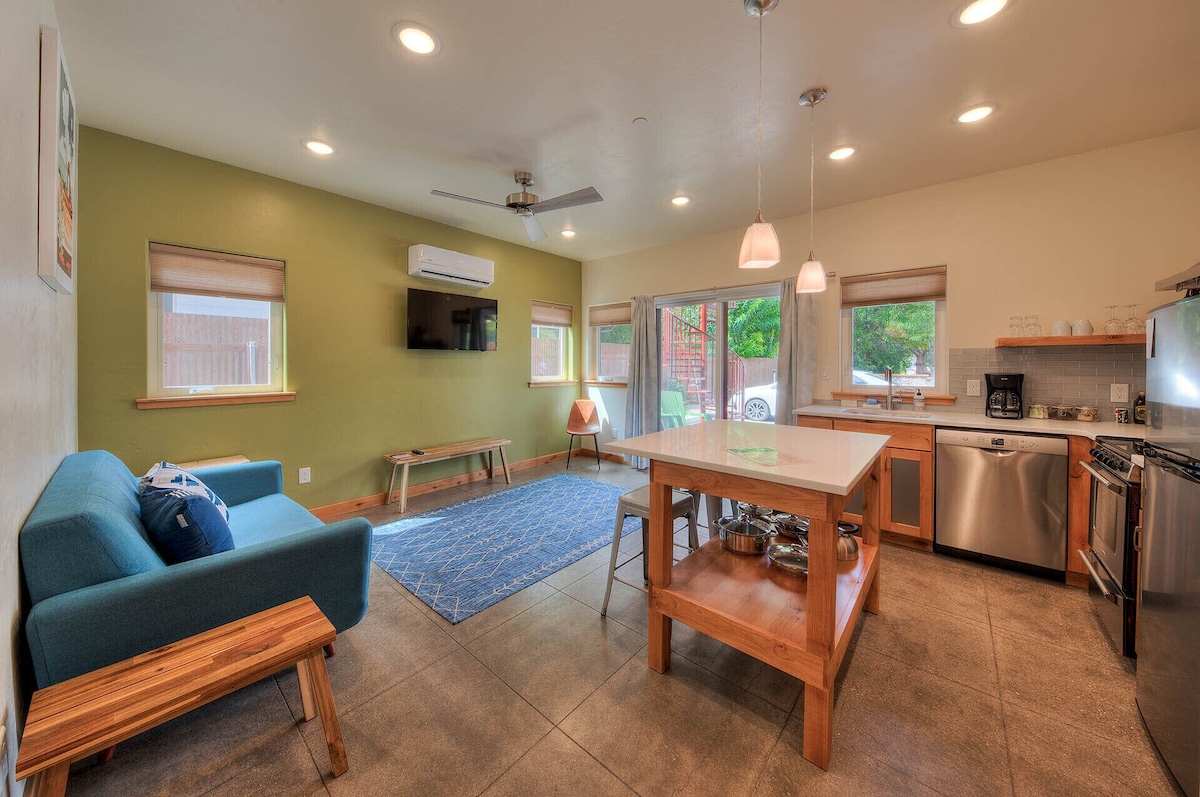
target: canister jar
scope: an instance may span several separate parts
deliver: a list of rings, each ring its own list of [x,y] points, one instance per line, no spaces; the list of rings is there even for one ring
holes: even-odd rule
[[[1028,417],[1032,419],[1044,419],[1048,417],[1048,409],[1046,404],[1036,403],[1031,403],[1029,407]]]
[[[1079,406],[1077,409],[1077,420],[1089,422],[1096,421],[1098,416],[1098,408],[1094,406]]]

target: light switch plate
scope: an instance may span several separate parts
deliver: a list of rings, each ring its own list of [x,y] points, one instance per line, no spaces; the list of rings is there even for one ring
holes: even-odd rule
[[[1110,401],[1113,403],[1128,403],[1129,399],[1129,388],[1128,384],[1111,383],[1110,386]]]
[[[981,380],[975,379],[975,380],[966,380],[967,390],[967,395],[977,397],[981,395]]]
[[[311,482],[311,468],[309,467],[299,468],[298,479],[299,484],[307,484]]]
[[[821,380],[828,380],[830,377],[829,367],[821,368]]]

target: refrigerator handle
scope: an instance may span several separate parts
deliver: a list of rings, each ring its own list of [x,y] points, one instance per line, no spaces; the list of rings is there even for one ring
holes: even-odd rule
[[[1135,551],[1142,552],[1143,528],[1140,524],[1134,528],[1134,547]]]

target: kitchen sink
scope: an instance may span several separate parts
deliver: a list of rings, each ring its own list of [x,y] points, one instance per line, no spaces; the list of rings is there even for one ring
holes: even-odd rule
[[[902,418],[923,419],[932,418],[932,413],[906,410],[889,410],[885,408],[878,408],[858,407],[856,408],[847,408],[840,410],[844,414],[888,418]]]

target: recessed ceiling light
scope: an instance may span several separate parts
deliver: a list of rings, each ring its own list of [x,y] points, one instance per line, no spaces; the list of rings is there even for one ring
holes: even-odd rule
[[[566,238],[571,238],[575,237],[576,233],[573,229],[565,229],[561,231],[561,235]]]
[[[680,195],[672,198],[671,203],[677,207],[681,207],[686,205],[690,203],[690,198],[686,196]]]
[[[440,51],[441,45],[440,40],[435,33],[426,27],[415,23],[407,22],[400,22],[393,27],[393,35],[402,45],[412,52],[422,55],[433,55]]]
[[[959,114],[956,118],[957,123],[968,124],[977,122],[991,115],[995,109],[995,106],[990,104],[983,104],[968,109]]]
[[[336,150],[333,146],[323,141],[312,139],[308,139],[303,142],[305,147],[311,152],[315,154],[325,156],[333,154]]]
[[[953,18],[954,23],[961,27],[970,26],[984,21],[996,15],[1007,6],[1009,0],[974,0],[962,6]]]
[[[834,160],[842,160],[850,157],[856,152],[855,148],[847,146],[839,148],[829,153],[828,158]]]

